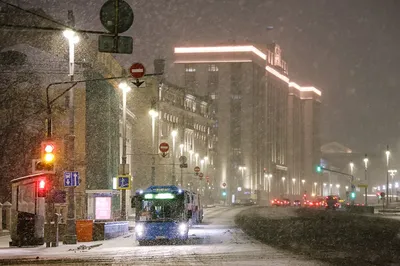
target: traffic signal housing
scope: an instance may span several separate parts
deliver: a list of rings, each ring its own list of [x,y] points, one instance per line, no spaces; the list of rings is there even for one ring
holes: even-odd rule
[[[45,164],[54,164],[55,158],[55,143],[52,141],[43,141],[41,145],[41,161]]]
[[[38,181],[38,191],[37,189],[38,193],[38,197],[46,197],[47,191],[47,185],[45,180],[43,179],[42,179]]]
[[[55,173],[56,150],[56,146],[54,141],[48,140],[47,141],[43,141],[41,144],[41,156],[40,160],[33,160],[33,173]]]
[[[353,201],[356,197],[356,192],[354,191],[353,190],[350,194],[350,197]]]
[[[321,165],[317,165],[316,168],[316,172],[318,173],[322,173],[322,169],[323,170]]]
[[[227,193],[226,190],[223,190],[222,192],[222,196],[225,197],[226,197]]]

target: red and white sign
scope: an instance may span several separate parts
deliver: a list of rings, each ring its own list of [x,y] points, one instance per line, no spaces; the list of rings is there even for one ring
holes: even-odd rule
[[[202,176],[199,176],[199,177],[200,182],[203,178]]]
[[[200,168],[201,167],[197,166],[194,168],[194,170],[196,173],[200,172]]]
[[[137,79],[142,78],[145,74],[145,67],[140,63],[134,63],[130,68],[130,73],[132,77]]]
[[[169,147],[168,143],[164,142],[159,145],[159,150],[163,153],[164,153],[168,152],[169,148]]]
[[[199,177],[201,178],[205,175],[203,173],[199,173]]]
[[[225,187],[226,187],[227,184],[226,183],[222,183],[222,186]]]

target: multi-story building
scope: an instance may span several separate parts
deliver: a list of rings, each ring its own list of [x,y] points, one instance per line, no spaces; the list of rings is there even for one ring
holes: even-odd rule
[[[226,183],[230,193],[237,196],[241,194],[258,191],[269,191],[271,196],[300,195],[301,189],[311,193],[312,184],[317,177],[313,172],[313,165],[319,162],[319,105],[321,92],[313,87],[302,87],[289,80],[287,63],[282,57],[281,49],[276,43],[259,49],[252,45],[243,45],[200,47],[175,47],[175,64],[169,78],[179,85],[193,88],[198,95],[208,95],[215,99],[216,126],[218,141],[218,155],[215,160],[218,173],[219,185]]]
[[[203,193],[210,193],[214,186],[214,163],[216,138],[212,128],[214,124],[212,113],[212,102],[209,98],[197,95],[189,90],[155,78],[146,78],[146,89],[135,89],[132,93],[132,98],[127,102],[135,116],[132,134],[133,138],[132,155],[134,189],[144,188],[152,184],[164,185],[171,184],[178,184],[185,188],[204,189]],[[160,142],[169,144],[169,151],[163,155],[159,149]],[[203,175],[202,180],[193,172],[196,166],[201,167],[199,175]],[[182,157],[186,157],[186,161],[182,162]],[[187,168],[180,168],[187,163]],[[205,181],[209,180],[208,186]]]

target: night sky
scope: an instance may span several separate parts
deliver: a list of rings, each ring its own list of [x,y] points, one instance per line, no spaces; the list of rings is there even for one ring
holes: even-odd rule
[[[290,78],[302,85],[313,85],[322,90],[323,95],[322,136],[323,143],[333,141],[341,142],[356,151],[377,153],[386,148],[386,144],[400,148],[400,140],[398,132],[400,128],[400,82],[399,67],[395,64],[400,62],[400,1],[396,0],[278,0],[274,1],[258,0],[127,0],[134,10],[135,18],[133,26],[125,35],[134,37],[134,54],[117,57],[128,67],[133,61],[140,61],[150,66],[154,58],[162,56],[167,59],[167,64],[172,64],[172,52],[175,45],[219,44],[234,40],[238,43],[248,40],[256,43],[277,41],[281,46],[285,57],[289,65]],[[99,10],[104,1],[100,0],[94,1],[71,0],[64,3],[60,1],[37,1],[36,7],[41,7],[59,20],[66,20],[67,9],[73,9],[75,14],[78,27],[103,30],[99,20]],[[24,8],[32,4],[33,0],[19,1]],[[274,26],[274,31],[267,31],[267,26]]]

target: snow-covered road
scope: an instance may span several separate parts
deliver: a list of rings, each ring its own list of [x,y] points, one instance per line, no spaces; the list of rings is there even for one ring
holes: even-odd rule
[[[55,248],[36,247],[32,248],[7,248],[8,237],[0,237],[0,264],[6,264],[11,265],[23,262],[30,265],[42,264],[73,265],[98,265],[103,263],[107,265],[226,265],[324,265],[320,262],[311,261],[293,254],[270,247],[250,238],[234,225],[234,216],[245,208],[214,207],[205,210],[204,224],[193,227],[189,233],[190,239],[186,245],[138,246],[132,234],[112,240],[84,243],[80,243],[76,245],[61,245]],[[88,246],[102,244],[89,250],[75,250],[82,244]]]

